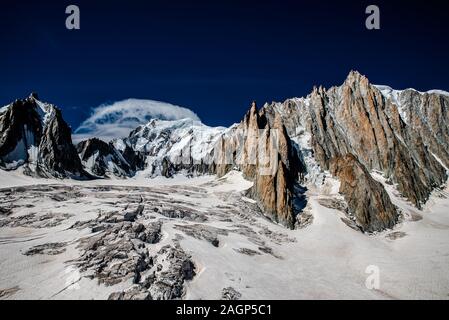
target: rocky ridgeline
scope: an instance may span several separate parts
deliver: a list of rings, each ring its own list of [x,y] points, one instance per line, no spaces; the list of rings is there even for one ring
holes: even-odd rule
[[[210,128],[197,121],[186,119],[175,121],[154,120],[133,130],[128,137],[107,143],[94,139],[81,142],[77,147],[78,157],[71,143],[69,130],[57,108],[38,102],[36,97],[16,101],[0,113],[0,163],[3,168],[13,168],[24,163],[27,173],[48,176],[84,176],[84,167],[90,174],[100,177],[116,176],[129,178],[142,169],[149,178],[160,175],[170,177],[177,173],[189,175],[214,174],[221,176],[236,168],[242,171],[245,177],[255,183],[247,195],[255,199],[267,217],[293,229],[302,219],[301,214],[307,200],[303,192],[309,185],[321,186],[329,173],[341,181],[340,192],[344,195],[350,215],[360,230],[370,232],[391,228],[398,219],[398,214],[383,186],[372,178],[371,171],[381,172],[388,183],[395,184],[399,192],[419,209],[426,202],[431,192],[446,181],[449,162],[448,93],[437,91],[422,93],[411,89],[396,91],[390,88],[370,84],[367,78],[353,70],[341,86],[329,88],[315,87],[310,95],[304,98],[289,99],[283,103],[266,104],[260,109],[253,103],[241,122],[228,128]],[[29,157],[30,146],[38,146],[38,156]],[[268,165],[260,160],[261,153],[270,159]],[[19,159],[17,150],[26,151],[25,156]],[[42,106],[53,112],[41,114]],[[269,174],[263,173],[273,168],[277,169]]]
[[[324,169],[328,169],[332,159],[352,153],[362,165],[369,171],[375,170],[383,172],[385,176],[398,185],[398,191],[419,208],[428,198],[431,191],[445,182],[447,178],[445,169],[432,154],[424,143],[419,132],[408,126],[400,116],[398,107],[384,97],[380,91],[369,83],[367,78],[356,72],[351,72],[343,85],[337,88],[332,88],[327,91],[321,88],[313,90],[309,110],[312,119],[311,128],[316,159]],[[449,140],[441,142],[447,146]],[[449,105],[449,100],[447,96],[446,101]]]
[[[392,227],[399,217],[397,211],[391,202],[382,185],[374,182],[370,174],[374,170],[382,173],[389,183],[396,184],[398,191],[419,209],[426,202],[432,190],[442,185],[447,179],[446,169],[448,165],[449,135],[448,119],[449,95],[443,92],[420,93],[412,89],[401,91],[394,91],[391,95],[380,87],[370,84],[367,78],[353,70],[341,86],[328,89],[315,87],[312,93],[305,98],[287,100],[283,103],[266,104],[263,109],[264,113],[269,115],[280,114],[292,140],[302,143],[298,148],[301,158],[308,157],[304,150],[313,149],[313,160],[320,166],[321,170],[328,170],[341,181],[340,191],[345,197],[351,214],[355,216],[357,225],[364,231],[377,231]],[[312,168],[306,164],[308,172]]]

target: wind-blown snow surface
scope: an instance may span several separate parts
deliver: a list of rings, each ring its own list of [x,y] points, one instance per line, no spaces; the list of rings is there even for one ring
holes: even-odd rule
[[[240,171],[232,171],[224,177],[205,176],[190,179],[180,176],[170,179],[160,178],[154,179],[104,180],[79,183],[67,180],[35,180],[21,177],[18,173],[0,171],[2,216],[0,222],[0,299],[107,299],[110,293],[130,287],[132,279],[127,279],[115,285],[107,286],[79,271],[74,263],[81,253],[80,239],[87,239],[103,231],[94,232],[89,228],[68,228],[77,222],[92,219],[102,213],[116,211],[136,199],[141,199],[146,208],[138,221],[144,224],[157,220],[162,223],[162,238],[159,243],[146,245],[151,255],[177,238],[182,249],[190,255],[196,267],[196,274],[191,281],[185,281],[185,299],[220,299],[224,288],[231,287],[241,294],[242,299],[442,299],[448,299],[449,289],[449,213],[448,189],[434,192],[424,211],[419,211],[397,196],[394,186],[386,185],[393,200],[404,210],[404,220],[393,230],[373,235],[366,235],[350,228],[340,219],[346,216],[328,203],[341,201],[338,191],[338,182],[328,178],[323,186],[309,189],[307,212],[313,214],[313,223],[304,229],[290,230],[264,219],[254,203],[241,193],[253,184],[242,178]],[[184,218],[169,218],[158,213],[171,206],[182,206],[202,217],[202,222]],[[378,289],[368,289],[364,284],[369,275],[365,271],[369,265],[378,266],[380,273],[380,285]],[[40,254],[30,254],[29,248],[49,243],[61,243],[65,251],[59,252],[57,248]],[[216,247],[207,239],[207,235],[215,235],[219,242]],[[11,191],[11,186],[24,185]],[[383,178],[374,174],[381,182]],[[153,207],[161,208],[157,213]]]
[[[199,120],[198,116],[192,111],[186,108],[158,101],[139,99],[126,99],[128,100],[119,101],[109,105],[102,105],[93,109],[91,116],[82,123],[76,130],[72,138],[76,142],[92,137],[96,137],[107,142],[115,138],[120,138],[128,136],[129,132],[138,126],[147,123],[150,119],[173,120],[177,120],[187,118],[194,120]]]

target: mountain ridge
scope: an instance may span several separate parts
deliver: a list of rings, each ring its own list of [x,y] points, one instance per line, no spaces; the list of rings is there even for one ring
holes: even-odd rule
[[[41,148],[42,167],[51,169],[47,176],[68,177],[67,172],[76,172],[83,177],[84,171],[101,178],[115,176],[122,178],[130,177],[140,170],[150,177],[161,176],[170,177],[180,172],[191,176],[207,174],[222,176],[233,169],[238,169],[254,184],[248,193],[258,204],[267,217],[290,228],[300,226],[302,209],[307,204],[304,190],[311,186],[321,186],[326,179],[333,177],[340,180],[340,191],[348,205],[348,217],[364,232],[375,232],[390,228],[399,221],[400,213],[392,203],[383,186],[375,181],[370,172],[381,172],[389,183],[395,184],[399,193],[419,209],[425,204],[431,192],[446,182],[449,163],[449,130],[448,125],[449,95],[442,91],[434,90],[423,93],[412,89],[396,90],[371,84],[367,78],[356,71],[351,71],[342,85],[329,88],[315,87],[307,97],[288,99],[281,103],[267,103],[259,109],[254,101],[241,121],[228,128],[221,127],[211,128],[199,122],[185,119],[172,121],[152,120],[130,132],[129,136],[106,143],[96,139],[84,140],[77,145],[78,161],[74,158],[73,169],[51,146],[55,136],[60,138],[56,145],[65,147],[72,156],[66,125],[61,116],[44,127],[46,132],[35,135],[43,138],[45,148]],[[9,108],[0,114],[2,138],[0,145],[2,163],[8,163],[14,139],[2,133],[8,130],[4,120]],[[65,164],[58,167],[57,162]],[[269,174],[263,173],[273,169]]]

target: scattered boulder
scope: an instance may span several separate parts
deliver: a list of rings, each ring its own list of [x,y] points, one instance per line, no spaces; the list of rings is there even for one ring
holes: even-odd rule
[[[222,289],[222,295],[221,299],[224,300],[238,300],[243,296],[238,291],[231,287],[227,287]]]
[[[144,208],[144,205],[137,205],[139,206],[135,209],[130,209],[124,212],[124,220],[133,222],[137,217],[139,215],[143,212]]]
[[[63,242],[59,242],[57,243],[48,243],[40,245],[34,246],[29,249],[24,253],[22,254],[29,256],[38,254],[43,255],[43,254],[48,255],[57,255],[63,253],[66,249],[67,243]]]

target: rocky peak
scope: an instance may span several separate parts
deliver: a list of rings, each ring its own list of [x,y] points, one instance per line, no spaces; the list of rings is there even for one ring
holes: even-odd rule
[[[39,97],[37,93],[36,92],[32,92],[29,97],[30,99],[39,100]]]
[[[366,81],[368,81],[368,79],[366,77],[356,70],[351,70],[347,76],[344,82],[344,85],[352,85]]]
[[[3,168],[14,169],[26,162],[29,158],[28,151],[29,147],[36,147],[39,145],[43,127],[34,100],[28,99],[18,100],[7,106],[5,111],[0,114],[0,163]]]
[[[242,121],[245,125],[246,129],[251,129],[255,130],[259,129],[259,115],[257,106],[256,101],[252,101],[250,109],[249,109],[245,115],[243,120]]]
[[[109,174],[121,177],[133,176],[134,171],[121,153],[114,147],[113,143],[107,143],[97,138],[93,138],[80,142],[76,147],[78,153],[84,167],[94,175],[104,177],[109,175]]]
[[[110,149],[111,151],[110,145],[105,142],[95,137],[90,139],[79,142],[76,147],[77,151],[81,155],[81,160],[85,161],[97,152],[99,152],[99,155],[104,156],[110,154]]]
[[[24,164],[24,172],[28,174],[49,177],[65,177],[70,176],[82,178],[86,176],[71,140],[71,130],[62,117],[61,111],[54,106],[40,102],[37,98],[37,94],[31,94],[28,98],[16,101],[6,107],[6,111],[0,114],[0,165],[7,169],[15,169]]]
[[[379,171],[391,182],[397,184],[398,191],[419,208],[426,202],[431,191],[445,182],[447,178],[446,170],[449,158],[448,150],[449,134],[448,124],[449,96],[439,91],[433,91],[429,93],[420,93],[415,90],[394,91],[378,88],[370,83],[368,78],[355,71],[351,71],[341,87],[333,87],[327,90],[321,87],[315,87],[309,97],[286,101],[282,104],[273,104],[266,107],[265,115],[280,113],[290,135],[296,135],[298,127],[304,130],[297,138],[303,142],[296,148],[300,154],[309,147],[301,138],[309,135],[314,159],[322,169],[330,169],[332,163],[350,154],[356,159],[355,165],[369,173],[374,170]],[[389,206],[385,201],[375,202],[382,207],[375,209],[380,212],[388,211],[385,206]],[[350,198],[348,188],[341,188],[342,193]],[[380,228],[381,224],[369,222],[374,229]],[[365,183],[373,185],[366,176]],[[367,225],[363,227],[366,231],[371,228]],[[393,218],[391,214],[386,217]]]
[[[236,150],[233,162],[237,162],[237,155],[243,154],[239,168],[247,179],[252,180],[254,184],[250,191],[250,195],[256,200],[264,213],[271,219],[293,229],[295,223],[296,213],[294,206],[295,193],[294,189],[297,182],[298,172],[303,168],[299,164],[299,159],[293,150],[291,141],[284,126],[282,117],[274,112],[274,118],[270,120],[271,115],[266,114],[266,107],[258,112],[254,101],[236,131],[243,135],[243,139],[236,139],[231,135],[223,139],[224,149]],[[226,166],[224,170],[220,169],[220,175],[224,174],[232,167]],[[235,144],[235,141],[242,141],[242,144]]]

